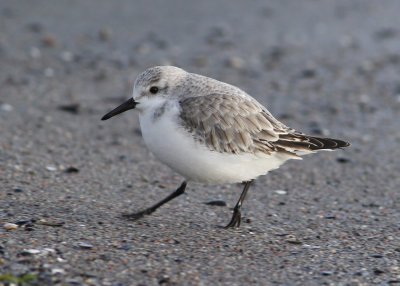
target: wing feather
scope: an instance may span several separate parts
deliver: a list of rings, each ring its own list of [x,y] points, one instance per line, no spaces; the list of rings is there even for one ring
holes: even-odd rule
[[[303,154],[312,152],[322,149],[334,149],[349,146],[347,142],[335,139],[314,137],[306,135],[286,126],[271,115],[268,110],[251,97],[244,97],[235,95],[221,94],[211,94],[206,96],[185,98],[180,101],[181,112],[179,116],[181,125],[192,134],[197,141],[202,142],[210,149],[219,152],[226,152],[235,154],[246,153],[256,153],[261,152],[267,154],[278,152],[294,157],[298,157],[296,152]]]

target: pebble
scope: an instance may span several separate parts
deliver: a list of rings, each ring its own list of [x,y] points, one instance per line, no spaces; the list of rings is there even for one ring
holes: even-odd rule
[[[54,76],[55,72],[53,68],[47,67],[49,68],[47,68],[44,70],[44,74],[45,76],[50,78]]]
[[[75,167],[71,166],[67,168],[63,171],[66,173],[78,173],[79,171],[79,169]]]
[[[378,268],[375,268],[373,271],[374,274],[377,275],[381,275],[385,273],[386,272]]]
[[[55,268],[51,270],[51,273],[54,274],[64,274],[65,272],[66,271],[60,268]]]
[[[29,51],[29,55],[34,59],[37,59],[41,57],[41,52],[39,48],[35,47],[31,47]]]
[[[8,111],[6,112],[10,111],[14,111],[12,110],[14,109],[12,105],[5,103],[1,104],[0,105],[0,110],[3,111]]]
[[[24,189],[20,188],[15,188],[12,190],[16,193],[20,193],[24,192]]]
[[[62,222],[50,222],[43,219],[41,219],[40,221],[39,219],[39,224],[49,226],[60,227],[64,225],[66,223]]]
[[[27,224],[31,224],[32,222],[32,220],[31,220],[22,219],[18,220],[14,223],[17,224],[19,226],[25,225]]]
[[[15,229],[19,227],[17,224],[11,223],[5,223],[3,226],[4,229],[9,230]]]
[[[347,158],[341,157],[340,157],[335,160],[339,163],[345,164],[343,163],[349,163],[351,160]]]
[[[78,103],[70,103],[72,104],[60,105],[58,107],[59,111],[60,110],[74,114],[78,114],[80,110],[80,104]]]
[[[132,249],[132,246],[126,244],[122,244],[118,246],[117,245],[116,249],[123,250],[128,250]]]
[[[52,35],[48,34],[49,35],[45,35],[41,40],[42,44],[47,47],[52,47],[56,46],[57,42],[56,38]]]
[[[279,195],[286,195],[287,193],[287,191],[283,190],[274,190],[273,192]]]
[[[245,63],[243,59],[235,56],[226,60],[226,66],[230,68],[233,68],[238,69],[243,68],[244,64]]]
[[[98,35],[99,39],[102,41],[109,41],[107,40],[111,39],[112,35],[112,30],[109,28],[107,27],[103,27],[105,28],[100,29]]]
[[[193,58],[193,61],[192,59],[194,65],[198,67],[205,67],[208,63],[208,57],[204,55],[197,55],[197,56]]]
[[[57,171],[57,168],[55,166],[49,165],[45,167],[47,168],[46,169],[51,172]]]
[[[78,242],[77,244],[80,248],[85,249],[92,249],[94,246],[91,244],[84,242]]]
[[[26,249],[22,251],[18,254],[24,256],[33,255],[41,253],[41,250],[35,249]]]
[[[61,54],[61,59],[65,62],[71,62],[73,58],[73,54],[71,52],[67,51],[63,51]]]
[[[221,200],[215,200],[213,201],[205,202],[204,204],[208,205],[217,206],[225,206],[227,205],[225,201]]]
[[[38,33],[42,32],[44,30],[44,26],[41,23],[37,22],[32,22],[34,23],[29,23],[27,26],[27,27],[31,32]]]

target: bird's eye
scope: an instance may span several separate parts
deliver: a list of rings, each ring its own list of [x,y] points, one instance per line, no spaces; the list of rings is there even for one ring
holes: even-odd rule
[[[150,93],[155,94],[159,91],[158,87],[154,86],[153,86],[149,89]]]

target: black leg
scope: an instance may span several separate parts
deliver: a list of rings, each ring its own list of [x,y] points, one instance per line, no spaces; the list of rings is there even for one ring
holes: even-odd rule
[[[124,214],[123,216],[131,220],[136,220],[141,218],[145,215],[148,215],[152,213],[164,204],[177,197],[184,193],[187,183],[185,180],[180,186],[178,189],[177,189],[167,197],[154,205],[142,211],[135,213],[128,214]]]
[[[239,199],[235,207],[234,208],[233,215],[231,220],[227,226],[224,228],[238,227],[240,226],[241,220],[241,207],[250,186],[254,180],[249,180],[251,181],[247,181]]]

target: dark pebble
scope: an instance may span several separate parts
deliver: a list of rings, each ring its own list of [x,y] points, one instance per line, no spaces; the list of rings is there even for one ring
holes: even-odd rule
[[[59,227],[60,227],[64,225],[66,223],[64,222],[53,222],[41,220],[41,221],[38,222],[42,225],[48,226]]]
[[[373,273],[376,275],[380,275],[384,273],[386,272],[382,270],[377,268],[374,268]]]
[[[38,22],[35,22],[28,24],[27,27],[31,32],[38,33],[42,32],[44,30],[44,26],[40,23]]]
[[[328,219],[336,219],[336,216],[326,216],[323,218]]]
[[[342,157],[340,157],[335,160],[339,163],[349,163],[350,161],[350,159]]]
[[[16,193],[19,193],[24,192],[24,189],[20,188],[15,188],[12,190]]]
[[[158,281],[159,285],[165,284],[169,284],[170,280],[168,277],[164,277],[166,278],[163,278]]]
[[[398,32],[395,28],[387,27],[389,28],[384,28],[376,32],[375,35],[376,39],[382,40],[394,38],[397,34]]]
[[[328,276],[333,274],[333,272],[331,271],[321,271],[321,274],[325,276]]]
[[[58,106],[59,111],[60,110],[74,114],[78,114],[80,109],[80,104],[76,103],[71,104],[63,105]]]
[[[19,227],[20,226],[32,223],[32,221],[30,220],[26,220],[22,219],[15,222],[15,225],[16,223]]]
[[[67,168],[63,171],[66,173],[78,173],[79,171],[79,169],[75,167],[72,166]]]
[[[377,208],[381,206],[375,203],[370,203],[368,204],[362,204],[363,207],[368,207]]]
[[[27,231],[33,231],[36,229],[32,226],[25,226],[24,230]]]
[[[301,76],[304,78],[311,78],[315,77],[316,73],[317,72],[313,69],[306,69],[301,72]]]
[[[379,254],[373,254],[369,256],[372,256],[370,257],[377,258],[383,258],[383,255]]]
[[[116,247],[116,249],[123,250],[128,250],[132,249],[132,246],[125,244],[121,244],[121,245]]]
[[[215,200],[213,201],[206,202],[203,204],[214,206],[227,206],[226,202],[221,200]]]

